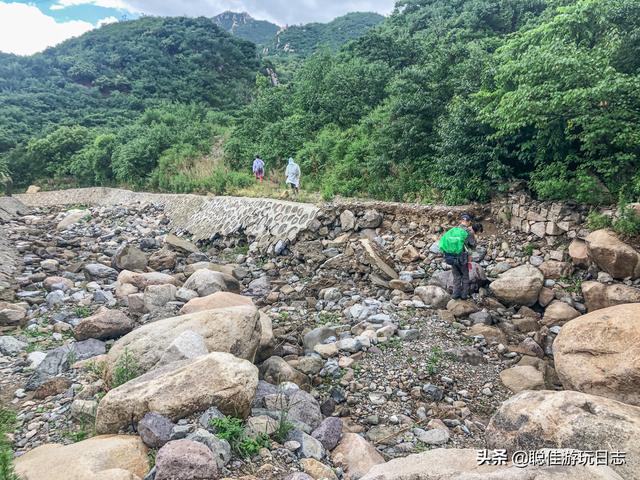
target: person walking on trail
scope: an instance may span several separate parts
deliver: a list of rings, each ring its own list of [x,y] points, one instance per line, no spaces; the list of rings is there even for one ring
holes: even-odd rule
[[[254,159],[253,166],[253,172],[257,180],[261,183],[263,182],[265,167],[264,161],[260,158],[260,155],[256,155],[256,158]]]
[[[288,163],[285,174],[286,174],[286,182],[297,195],[299,191],[301,172],[299,165],[295,162],[293,158],[289,158]]]
[[[479,233],[482,229],[481,224],[473,224],[473,219],[470,215],[465,213],[461,216],[460,225],[447,231],[440,240],[439,245],[440,249],[444,255],[445,262],[452,267],[453,279],[453,299],[461,299],[465,300],[469,298],[470,279],[469,276],[469,251],[476,247],[476,239],[473,231],[477,229]]]

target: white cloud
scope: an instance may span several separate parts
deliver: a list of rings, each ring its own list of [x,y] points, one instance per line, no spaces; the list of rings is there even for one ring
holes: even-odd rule
[[[107,24],[116,23],[119,21],[116,17],[112,16],[110,16],[102,19],[97,22],[97,26],[100,27]]]
[[[91,5],[100,7],[124,10],[134,13],[141,13],[124,0],[59,0],[49,8],[53,10],[60,10],[69,7],[81,5]]]
[[[57,23],[55,19],[44,14],[35,6],[19,3],[7,3],[0,1],[0,51],[22,55],[27,55],[41,51],[50,46],[55,45],[71,37],[78,36],[94,28],[91,23],[82,21],[72,21]]]

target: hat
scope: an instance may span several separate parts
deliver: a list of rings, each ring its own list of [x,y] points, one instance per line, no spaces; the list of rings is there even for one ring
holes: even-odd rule
[[[460,218],[464,221],[472,221],[473,219],[473,218],[470,214],[466,213],[463,213]]]

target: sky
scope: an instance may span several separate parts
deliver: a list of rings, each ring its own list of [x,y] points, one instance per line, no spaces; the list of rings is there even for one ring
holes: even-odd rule
[[[0,52],[28,55],[41,51],[66,39],[77,36],[102,25],[128,19],[135,19],[142,15],[167,16],[205,16],[212,17],[224,11],[247,12],[255,18],[268,20],[279,25],[289,25],[313,22],[326,22],[346,13],[357,11],[373,11],[387,15],[393,8],[394,0],[30,0],[0,0]]]

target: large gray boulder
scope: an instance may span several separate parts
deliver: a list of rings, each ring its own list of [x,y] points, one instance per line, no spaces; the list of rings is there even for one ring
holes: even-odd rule
[[[614,233],[608,230],[598,230],[587,235],[586,242],[589,256],[596,264],[601,269],[607,272],[615,279],[623,279],[630,276],[633,279],[640,278],[640,253],[627,244],[618,239]]]
[[[622,403],[602,397],[571,391],[524,391],[504,402],[491,420],[486,430],[486,441],[489,449],[506,449],[511,452],[522,450],[528,451],[544,448],[567,448],[590,451],[615,450],[626,452],[626,465],[611,466],[623,479],[638,479],[640,471],[640,408]]]
[[[102,306],[99,311],[92,315],[81,320],[74,329],[74,335],[76,339],[80,341],[92,338],[103,340],[108,340],[118,338],[130,332],[134,327],[134,323],[124,312],[117,310],[111,310]]]
[[[131,332],[114,343],[108,355],[108,360],[111,366],[115,365],[118,360],[126,351],[135,358],[141,370],[145,372],[157,366],[162,357],[176,339],[185,332],[190,330],[203,338],[209,352],[229,352],[239,357],[253,361],[262,336],[260,318],[258,310],[252,306],[240,306],[199,312],[160,320],[143,326]]]
[[[501,302],[512,305],[521,305],[530,306],[534,305],[537,301],[544,282],[544,276],[537,268],[531,265],[523,265],[518,267],[508,270],[490,284],[490,288],[493,293]]]

